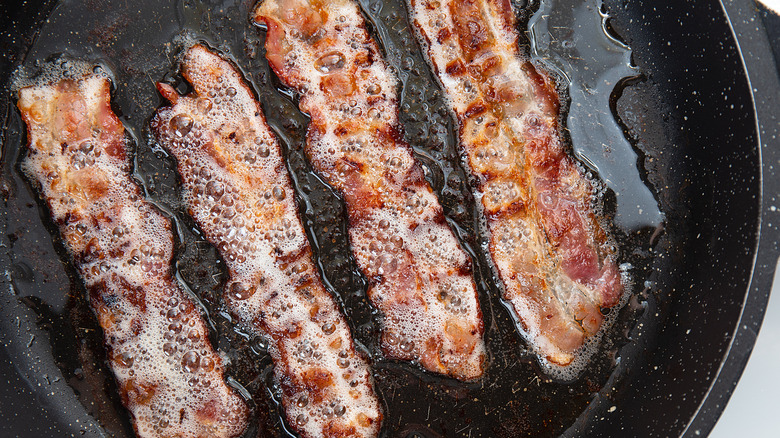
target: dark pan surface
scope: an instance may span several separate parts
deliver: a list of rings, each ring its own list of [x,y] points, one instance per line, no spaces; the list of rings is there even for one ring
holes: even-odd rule
[[[475,257],[491,359],[486,378],[470,385],[430,376],[415,367],[381,359],[376,341],[376,321],[365,298],[365,283],[348,254],[343,208],[339,199],[310,170],[301,151],[307,120],[269,71],[262,47],[263,35],[246,19],[254,1],[109,2],[104,0],[64,1],[54,5],[31,2],[12,10],[14,39],[3,42],[16,56],[3,61],[3,79],[20,61],[34,71],[37,63],[58,52],[99,62],[114,73],[114,106],[136,142],[136,175],[151,198],[173,217],[179,229],[178,274],[202,302],[213,326],[214,342],[231,359],[230,376],[253,397],[256,421],[247,436],[288,436],[280,417],[263,342],[242,332],[220,308],[219,289],[225,272],[213,249],[202,238],[179,204],[174,162],[149,141],[147,121],[160,102],[152,84],[161,79],[180,85],[175,70],[178,49],[190,39],[203,40],[235,60],[255,87],[270,122],[284,144],[307,227],[323,273],[338,294],[357,338],[373,357],[378,389],[387,407],[383,437],[646,436],[681,435],[709,391],[728,352],[747,297],[757,250],[761,212],[761,154],[751,92],[729,23],[719,2],[605,1],[613,31],[629,45],[641,75],[613,95],[613,109],[640,158],[639,172],[654,191],[667,222],[662,233],[648,227],[632,234],[620,232],[624,261],[633,264],[634,291],[587,370],[573,383],[550,381],[516,334],[480,255]],[[101,336],[74,272],[61,256],[62,248],[51,236],[51,226],[17,167],[25,133],[7,89],[4,93],[2,184],[4,202],[1,267],[7,271],[0,295],[0,434],[31,436],[133,436],[129,421],[119,402],[101,344]],[[366,0],[360,1],[391,65],[395,65],[404,84],[400,118],[450,219],[468,248],[480,247],[474,233],[473,205],[454,151],[453,123],[407,24],[405,9],[401,3]],[[529,3],[525,20],[538,5]]]

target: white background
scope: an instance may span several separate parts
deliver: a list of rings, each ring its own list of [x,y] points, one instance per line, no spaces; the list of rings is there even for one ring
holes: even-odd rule
[[[775,11],[776,12],[780,13],[780,0],[757,0],[760,2],[764,4],[769,8]]]

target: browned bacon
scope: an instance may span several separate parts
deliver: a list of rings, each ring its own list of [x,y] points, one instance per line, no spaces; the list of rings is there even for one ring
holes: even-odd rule
[[[459,122],[460,145],[465,164],[478,184],[476,196],[481,201],[490,239],[489,249],[494,265],[504,284],[504,298],[511,302],[524,331],[541,356],[558,365],[569,365],[587,338],[597,333],[603,320],[600,309],[612,307],[619,301],[623,288],[610,240],[598,222],[593,210],[594,188],[573,160],[564,152],[558,132],[558,98],[552,81],[519,55],[513,11],[508,0],[411,0],[411,17],[427,48],[427,53]]]
[[[90,73],[81,77],[20,89],[18,106],[28,127],[29,150],[22,167],[45,201],[89,293],[90,302],[102,327],[110,364],[118,383],[122,401],[129,410],[136,432],[142,437],[235,437],[246,428],[246,403],[224,382],[222,360],[211,347],[203,319],[189,297],[171,277],[172,235],[170,221],[143,198],[139,188],[132,179],[124,128],[110,108],[108,79]]]
[[[230,277],[224,295],[228,307],[248,329],[269,338],[269,350],[274,362],[274,374],[282,390],[282,402],[289,424],[303,437],[373,437],[377,435],[382,417],[369,366],[363,356],[357,353],[347,324],[333,298],[323,286],[298,214],[291,182],[281,154],[281,148],[262,115],[260,106],[237,70],[229,62],[199,44],[188,50],[182,64],[182,74],[194,89],[189,95],[181,96],[168,84],[159,84],[158,89],[173,105],[159,110],[152,121],[152,128],[161,144],[175,155],[183,182],[183,194],[186,205],[208,240],[217,247],[227,266]]]
[[[482,375],[485,352],[481,314],[469,260],[445,222],[441,207],[402,136],[397,116],[396,80],[383,61],[376,44],[369,36],[357,4],[351,0],[266,0],[255,10],[255,21],[267,25],[266,55],[273,69],[283,82],[300,93],[300,109],[311,116],[306,151],[314,167],[345,198],[349,219],[349,232],[354,256],[370,282],[368,296],[383,315],[382,348],[387,357],[419,361],[425,369],[463,379],[473,379]]]

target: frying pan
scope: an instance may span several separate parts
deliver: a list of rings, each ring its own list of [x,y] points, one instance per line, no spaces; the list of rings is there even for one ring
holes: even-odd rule
[[[488,436],[699,436],[708,434],[722,412],[749,356],[762,320],[778,255],[780,128],[777,118],[780,87],[763,27],[751,1],[605,1],[610,30],[632,48],[632,57],[639,73],[610,96],[611,109],[638,157],[637,169],[665,215],[664,228],[618,232],[625,261],[632,263],[633,294],[618,316],[588,368],[573,383],[549,379],[514,331],[510,317],[497,299],[494,282],[483,264],[474,230],[473,203],[455,158],[453,124],[406,23],[406,12],[397,2],[362,1],[370,26],[402,80],[401,119],[455,230],[474,257],[491,354],[487,375],[480,382],[464,384],[425,374],[411,365],[385,361],[378,352],[375,316],[365,300],[365,283],[348,254],[342,202],[310,170],[301,151],[307,118],[297,111],[293,96],[281,89],[263,59],[262,34],[245,20],[254,1],[111,2],[104,0],[37,1],[0,5],[7,20],[0,42],[7,57],[0,59],[3,84],[20,64],[35,71],[36,63],[57,52],[94,60],[114,73],[114,106],[136,143],[135,172],[148,196],[175,221],[177,232],[177,278],[191,288],[209,319],[215,343],[230,361],[230,382],[251,400],[255,421],[247,436],[288,436],[279,412],[264,342],[244,333],[219,306],[219,286],[224,274],[219,260],[178,204],[173,163],[149,138],[145,122],[160,103],[152,84],[160,79],[187,89],[175,73],[177,48],[192,39],[203,40],[237,62],[251,82],[285,148],[304,220],[324,277],[347,313],[357,340],[371,356],[386,414],[383,437]],[[51,235],[52,227],[17,168],[26,135],[7,86],[2,95],[3,144],[2,299],[0,309],[0,434],[4,436],[132,436],[132,430],[106,366],[100,335],[74,272],[61,256],[63,249]]]

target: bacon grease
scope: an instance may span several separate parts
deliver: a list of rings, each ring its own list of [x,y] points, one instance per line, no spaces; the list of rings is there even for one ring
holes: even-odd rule
[[[223,362],[210,345],[206,325],[191,299],[171,277],[171,265],[173,241],[170,221],[144,199],[132,176],[124,128],[109,107],[110,84],[106,77],[86,72],[92,67],[70,62],[70,68],[50,73],[41,80],[27,82],[19,92],[18,106],[28,127],[29,150],[21,166],[44,200],[89,294],[89,300],[102,328],[111,368],[117,380],[122,401],[129,411],[134,428],[140,437],[236,437],[246,428],[247,408],[243,400],[223,381]]]

